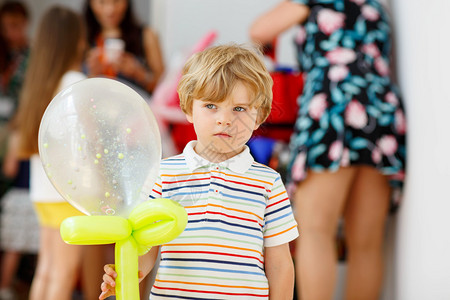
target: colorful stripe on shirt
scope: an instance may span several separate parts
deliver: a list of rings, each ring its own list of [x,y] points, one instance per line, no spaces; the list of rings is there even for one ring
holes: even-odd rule
[[[188,224],[185,230],[178,238],[161,247],[161,260],[155,284],[152,289],[151,299],[179,298],[184,299],[269,299],[268,283],[264,271],[264,247],[281,245],[294,239],[298,236],[297,227],[286,191],[278,173],[264,165],[254,162],[245,174],[239,174],[220,164],[202,166],[191,173],[185,162],[186,157],[182,154],[162,161],[160,169],[160,177],[149,198],[169,198],[178,202],[185,207],[188,214]]]

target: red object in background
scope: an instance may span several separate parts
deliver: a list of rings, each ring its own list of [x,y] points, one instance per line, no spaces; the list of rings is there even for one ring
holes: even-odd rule
[[[197,139],[194,129],[193,124],[189,123],[177,123],[175,124],[171,124],[170,128],[171,132],[171,135],[174,141],[176,147],[179,153],[181,153],[188,142],[192,141]]]
[[[273,93],[273,99],[271,113],[266,121],[273,124],[294,123],[296,122],[298,108],[297,99],[303,88],[303,81],[301,73],[297,72],[289,72],[277,71],[271,73],[274,84],[272,89]]]
[[[302,73],[298,72],[284,71],[276,71],[271,73],[272,78],[274,82],[273,89],[273,99],[271,112],[265,123],[261,125],[259,129],[255,133],[256,136],[263,136],[286,142],[289,142],[297,116],[298,108],[297,98],[301,93],[303,89],[303,80]]]

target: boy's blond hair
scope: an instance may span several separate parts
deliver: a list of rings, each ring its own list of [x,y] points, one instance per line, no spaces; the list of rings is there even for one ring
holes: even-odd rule
[[[188,60],[183,69],[182,76],[177,89],[180,100],[180,107],[184,113],[190,115],[192,112],[192,104],[194,99],[196,99],[213,103],[224,101],[226,97],[230,94],[238,81],[246,85],[251,93],[252,98],[251,105],[258,109],[257,124],[263,123],[270,114],[272,101],[272,89],[273,81],[262,59],[262,54],[256,49],[241,45],[229,44],[209,48],[201,52],[195,54]]]

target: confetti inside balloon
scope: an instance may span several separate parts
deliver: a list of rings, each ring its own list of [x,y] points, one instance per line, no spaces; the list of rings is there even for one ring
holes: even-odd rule
[[[39,134],[39,151],[46,173],[52,175],[50,180],[62,196],[76,208],[88,215],[115,215],[127,218],[132,209],[140,203],[148,199],[149,190],[157,178],[161,153],[161,142],[157,123],[148,105],[141,96],[128,86],[112,79],[94,78],[80,81],[60,92],[51,102],[42,119]]]

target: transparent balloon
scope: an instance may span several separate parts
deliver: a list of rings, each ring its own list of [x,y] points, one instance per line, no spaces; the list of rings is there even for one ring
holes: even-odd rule
[[[47,108],[42,119],[39,132],[39,152],[46,173],[53,185],[68,202],[87,215],[115,215],[127,218],[133,208],[147,199],[158,175],[161,156],[161,141],[158,126],[154,116],[145,100],[131,88],[115,80],[102,78],[91,78],[76,83],[57,94]]]

